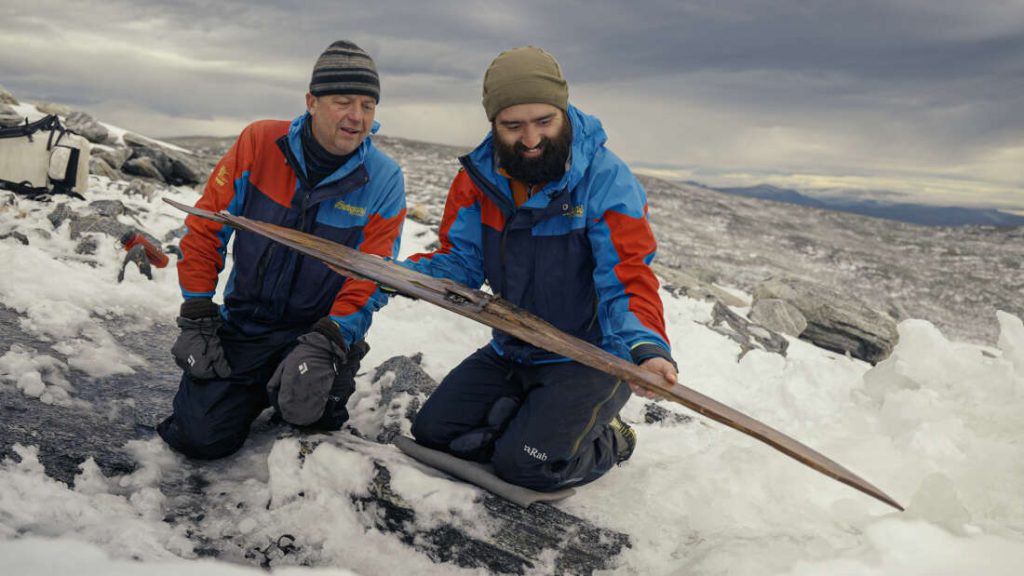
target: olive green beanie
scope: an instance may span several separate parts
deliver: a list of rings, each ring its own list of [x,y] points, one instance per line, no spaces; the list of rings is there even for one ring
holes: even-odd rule
[[[531,46],[526,46],[502,52],[490,65],[484,75],[483,88],[483,103],[488,119],[492,121],[501,110],[514,105],[532,103],[543,103],[550,104],[564,111],[568,109],[568,87],[558,63],[553,56],[541,49]]]

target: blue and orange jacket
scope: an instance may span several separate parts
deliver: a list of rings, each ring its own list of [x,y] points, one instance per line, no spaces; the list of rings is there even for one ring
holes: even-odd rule
[[[406,211],[403,174],[396,162],[374,147],[368,137],[349,161],[314,188],[307,185],[300,135],[308,113],[291,121],[258,121],[248,126],[216,167],[196,207],[217,211],[224,209],[236,215],[301,230],[366,252],[396,258]],[[363,338],[370,325],[372,313],[387,303],[387,297],[372,281],[345,279],[319,262],[253,233],[238,230],[233,246],[233,266],[227,283],[221,310],[227,324],[249,335],[260,335],[276,330],[303,331],[327,314],[338,324],[348,345]],[[213,297],[233,228],[191,215],[186,220],[188,231],[179,244],[184,255],[178,264],[179,282],[185,298]]]
[[[477,289],[486,280],[496,294],[543,318],[565,332],[595,344],[616,355],[638,362],[657,355],[671,360],[657,280],[649,266],[655,256],[656,244],[648,223],[645,191],[624,163],[604,146],[607,137],[598,119],[569,106],[568,114],[573,132],[570,166],[561,180],[546,185],[521,206],[516,208],[507,178],[498,173],[494,159],[493,134],[489,134],[478,148],[460,159],[463,167],[451,184],[439,233],[440,247],[433,252],[413,255],[403,265],[435,277],[445,277]],[[504,357],[521,363],[542,363],[566,360],[496,330],[491,345]]]

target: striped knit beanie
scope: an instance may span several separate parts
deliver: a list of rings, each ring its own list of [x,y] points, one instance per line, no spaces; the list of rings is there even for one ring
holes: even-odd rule
[[[483,103],[488,119],[492,121],[501,110],[514,105],[533,103],[546,103],[566,111],[568,106],[568,87],[558,63],[551,54],[537,47],[527,46],[505,51],[495,58],[485,73],[483,85]]]
[[[315,97],[333,94],[341,94],[364,95],[372,97],[379,103],[380,97],[380,85],[375,63],[367,53],[353,42],[341,40],[332,43],[319,57],[314,67],[308,91]]]

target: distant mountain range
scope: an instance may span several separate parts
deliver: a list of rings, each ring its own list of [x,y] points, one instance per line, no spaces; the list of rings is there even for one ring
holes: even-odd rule
[[[1024,226],[1024,217],[994,209],[968,208],[906,203],[893,203],[850,196],[843,196],[823,198],[813,197],[794,190],[768,185],[743,187],[716,188],[690,181],[689,184],[721,192],[740,196],[763,199],[862,215],[871,217],[894,220],[928,226],[956,226],[973,225],[1007,227]]]

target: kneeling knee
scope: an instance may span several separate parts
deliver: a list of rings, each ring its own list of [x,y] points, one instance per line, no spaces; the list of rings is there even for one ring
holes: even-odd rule
[[[499,442],[492,458],[492,463],[496,475],[506,482],[538,491],[553,491],[561,488],[559,479],[551,471],[547,454],[524,444],[514,445]]]
[[[215,435],[206,430],[182,427],[179,423],[172,421],[164,423],[158,427],[158,432],[168,445],[175,450],[190,458],[209,460],[219,459],[230,455],[239,450],[244,443],[246,434],[226,435]]]

